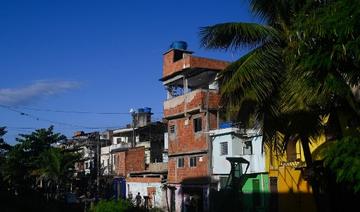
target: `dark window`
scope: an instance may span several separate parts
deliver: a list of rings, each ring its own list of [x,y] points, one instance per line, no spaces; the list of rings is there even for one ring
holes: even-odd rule
[[[190,157],[190,167],[196,167],[197,161],[197,157]]]
[[[200,118],[196,118],[193,120],[194,124],[194,132],[198,132],[202,130],[202,119]]]
[[[228,153],[228,142],[221,142],[220,145],[220,155],[227,155]]]
[[[178,168],[184,167],[184,158],[178,158],[178,162],[177,160],[178,164]]]
[[[175,134],[176,128],[175,130],[175,125],[171,125],[170,124],[169,129],[170,134]]]
[[[182,59],[183,57],[183,53],[184,52],[175,50],[174,53],[173,63],[174,62],[175,62]]]
[[[252,153],[252,142],[251,140],[249,141],[245,141],[244,144],[245,146],[243,148],[243,154],[246,155],[251,155]]]

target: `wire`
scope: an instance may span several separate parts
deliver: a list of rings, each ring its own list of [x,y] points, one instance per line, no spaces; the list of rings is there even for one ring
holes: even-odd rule
[[[98,127],[93,127],[78,125],[62,122],[54,121],[47,119],[31,115],[31,114],[23,112],[19,110],[14,109],[11,107],[4,105],[0,105],[0,107],[4,108],[13,112],[19,113],[20,115],[28,117],[38,121],[45,121],[54,124],[69,126],[78,128],[91,129],[106,129],[117,128],[116,126]]]
[[[46,112],[63,113],[83,114],[90,114],[107,115],[128,115],[131,113],[129,112],[100,112],[82,111],[64,110],[45,109],[39,108],[24,107],[14,106],[4,105],[0,105],[2,107],[11,108],[28,110],[35,111]],[[162,114],[162,112],[152,112],[155,114]]]

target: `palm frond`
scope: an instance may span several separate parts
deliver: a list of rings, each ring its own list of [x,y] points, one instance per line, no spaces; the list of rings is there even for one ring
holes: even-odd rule
[[[220,76],[221,94],[225,97],[233,96],[240,98],[248,94],[253,93],[258,101],[260,102],[265,100],[278,84],[282,74],[283,68],[281,58],[281,50],[275,46],[270,44],[267,44],[257,48],[230,65],[222,72]]]
[[[279,39],[279,35],[277,31],[271,27],[255,23],[224,23],[200,28],[201,45],[206,48],[231,49],[236,49],[244,47],[255,47],[271,40],[275,41]]]

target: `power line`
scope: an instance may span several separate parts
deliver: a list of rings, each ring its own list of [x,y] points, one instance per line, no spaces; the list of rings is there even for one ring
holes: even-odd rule
[[[106,129],[117,128],[117,126],[98,127],[93,127],[78,125],[62,122],[55,121],[39,117],[33,115],[28,113],[26,113],[22,111],[14,109],[5,105],[0,105],[0,107],[4,108],[13,112],[19,113],[20,115],[28,117],[33,119],[37,121],[45,121],[54,124],[69,126],[77,128],[92,129],[92,130],[97,129]]]
[[[89,114],[106,115],[130,115],[130,112],[101,112],[83,111],[65,110],[59,110],[40,108],[24,107],[14,106],[4,105],[0,105],[2,107],[11,108],[28,110],[32,111],[47,112],[60,113],[64,113],[83,114]],[[162,112],[152,112],[155,114],[162,114]]]

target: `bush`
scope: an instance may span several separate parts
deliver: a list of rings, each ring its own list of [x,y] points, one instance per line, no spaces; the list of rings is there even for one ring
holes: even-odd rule
[[[121,199],[119,200],[102,200],[95,204],[90,210],[92,212],[120,212],[127,211],[133,207],[131,203],[132,202],[130,202],[126,200],[121,200]]]

